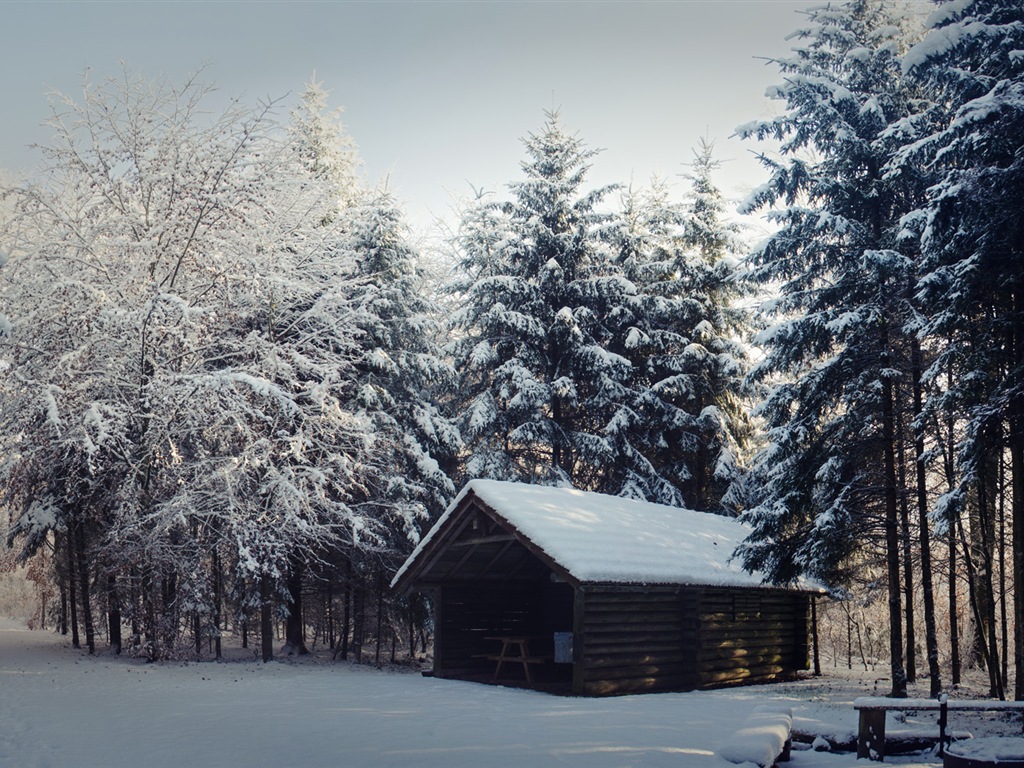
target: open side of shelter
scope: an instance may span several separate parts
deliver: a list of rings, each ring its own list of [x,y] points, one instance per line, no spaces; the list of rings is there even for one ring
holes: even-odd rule
[[[673,691],[787,679],[808,667],[810,592],[740,583],[685,583],[678,581],[619,581],[590,579],[564,557],[551,554],[575,543],[582,547],[605,548],[618,559],[631,547],[595,544],[594,531],[617,521],[614,510],[621,505],[629,514],[618,522],[627,528],[643,522],[644,503],[563,489],[523,487],[521,500],[514,484],[474,480],[460,495],[395,578],[392,586],[399,591],[426,591],[434,609],[434,676],[449,678],[503,682],[576,695],[604,695],[651,691]],[[591,503],[612,510],[574,527],[571,513]],[[561,525],[557,513],[564,502],[568,522]],[[733,549],[723,540],[721,557],[726,559]],[[549,531],[556,531],[557,547],[546,541]],[[537,515],[548,515],[543,525],[535,525]],[[648,504],[659,514],[672,509]],[[685,509],[675,512],[702,515]]]

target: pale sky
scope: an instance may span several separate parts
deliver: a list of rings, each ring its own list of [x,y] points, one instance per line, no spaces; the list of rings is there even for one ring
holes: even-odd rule
[[[821,3],[798,0],[525,1],[227,2],[15,2],[0,0],[4,34],[0,49],[4,109],[0,116],[0,168],[26,169],[36,161],[27,144],[46,141],[47,91],[76,92],[87,67],[96,81],[119,70],[119,61],[148,76],[166,75],[177,82],[205,63],[204,80],[215,83],[223,94],[250,101],[287,96],[290,104],[314,73],[331,93],[331,106],[344,107],[344,123],[358,145],[368,181],[387,177],[415,226],[424,227],[436,216],[450,217],[454,200],[468,196],[472,185],[505,194],[504,185],[521,177],[522,137],[543,127],[545,109],[559,108],[563,125],[602,153],[595,159],[590,182],[644,185],[654,172],[678,182],[701,136],[714,140],[722,167],[718,184],[735,196],[764,181],[764,174],[750,156],[755,144],[728,138],[737,125],[773,114],[779,107],[763,97],[766,86],[780,82],[779,70],[762,59],[788,53],[787,35],[805,23],[800,11]]]

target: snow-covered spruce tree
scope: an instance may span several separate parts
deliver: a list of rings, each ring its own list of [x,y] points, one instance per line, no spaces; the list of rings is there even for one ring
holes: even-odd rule
[[[700,456],[693,485],[695,498],[706,497],[702,509],[723,502],[735,509],[735,501],[727,501],[731,490],[742,475],[738,464],[753,432],[742,381],[750,366],[744,340],[749,331],[749,313],[738,304],[745,298],[746,289],[740,279],[737,255],[742,247],[739,226],[727,220],[725,199],[714,182],[714,174],[719,166],[712,143],[702,140],[696,150],[689,178],[692,186],[691,199],[685,223],[684,238],[690,253],[688,269],[678,266],[685,288],[684,305],[696,321],[692,335],[692,343],[684,352],[684,356],[693,358],[694,367],[698,372],[690,402],[695,414],[700,407],[698,425],[702,428]]]
[[[353,295],[360,334],[356,384],[357,410],[371,421],[382,455],[378,468],[385,474],[377,480],[382,492],[379,498],[366,501],[387,511],[382,516],[395,520],[395,529],[402,532],[408,542],[417,542],[423,521],[443,511],[456,491],[449,474],[461,446],[458,431],[437,405],[434,394],[440,389],[450,387],[454,372],[441,358],[436,321],[439,311],[425,296],[417,266],[419,256],[410,242],[398,205],[388,191],[367,194],[364,203],[351,209],[347,224],[356,271]]]
[[[783,116],[739,128],[740,135],[781,140],[782,158],[762,157],[772,179],[750,198],[750,210],[765,208],[780,228],[750,257],[749,278],[779,293],[764,306],[772,325],[758,337],[766,353],[751,375],[768,389],[759,410],[768,428],[768,444],[754,460],[753,473],[762,497],[744,515],[755,530],[740,550],[747,566],[764,570],[775,581],[786,582],[803,573],[840,585],[860,554],[883,551],[888,585],[893,696],[906,696],[901,600],[897,458],[899,390],[907,386],[909,331],[916,317],[911,300],[915,263],[902,239],[901,217],[916,204],[920,181],[884,172],[897,147],[889,126],[910,114],[910,95],[902,77],[899,58],[904,39],[900,20],[879,0],[856,0],[812,10],[790,58],[777,62],[786,80],[771,93],[788,107]]]
[[[348,410],[356,330],[346,290],[352,269],[342,230],[325,224],[338,205],[331,189],[311,182],[267,108],[233,107],[212,119],[202,111],[207,88],[195,80],[178,87],[125,74],[96,85],[87,81],[81,102],[59,99],[53,113],[54,141],[45,149],[41,181],[15,190],[19,213],[3,238],[12,247],[0,294],[12,325],[2,353],[11,375],[3,377],[0,434],[4,447],[4,502],[15,514],[14,534],[28,554],[54,529],[81,575],[80,605],[88,612],[90,575],[99,570],[111,595],[138,595],[125,611],[154,656],[169,652],[188,613],[217,614],[219,562],[264,584],[270,596],[294,551],[315,552],[341,539],[357,547],[380,532],[347,503],[358,480],[368,438],[360,420]]]
[[[647,190],[626,195],[616,237],[617,264],[636,289],[609,319],[620,326],[610,339],[610,350],[631,361],[633,375],[628,387],[636,396],[637,408],[614,435],[636,447],[645,462],[638,465],[619,461],[616,471],[630,474],[628,481],[640,497],[696,509],[722,511],[722,498],[735,476],[739,450],[749,429],[741,398],[745,355],[738,338],[742,332],[742,313],[732,305],[738,293],[733,254],[738,250],[735,227],[723,221],[723,201],[711,178],[715,165],[710,144],[703,144],[695,154],[690,205],[673,204],[663,183],[657,181]]]
[[[462,303],[452,318],[456,336],[451,346],[463,398],[461,431],[467,450],[466,474],[618,492],[621,488],[609,487],[609,469],[617,459],[605,430],[630,394],[625,387],[630,375],[629,361],[608,351],[608,315],[633,288],[611,264],[602,230],[609,217],[594,210],[609,189],[583,190],[593,151],[561,128],[557,113],[550,113],[542,131],[525,139],[528,160],[522,164],[526,179],[511,184],[512,200],[499,204],[480,200],[464,214],[456,245],[462,277],[452,284]]]
[[[438,310],[426,297],[418,267],[418,253],[411,244],[398,206],[390,192],[379,190],[365,195],[362,202],[348,208],[343,214],[355,265],[353,300],[359,333],[352,409],[367,420],[374,435],[373,466],[356,501],[365,516],[381,521],[387,546],[379,551],[342,553],[340,562],[348,599],[359,605],[375,592],[379,612],[392,612],[393,604],[382,599],[383,585],[414,546],[427,525],[441,514],[456,492],[451,478],[461,445],[458,430],[437,402],[439,393],[450,389],[454,375],[450,365],[441,359],[438,338]]]
[[[1024,273],[1024,220],[1021,215],[1024,182],[1024,6],[1011,0],[941,2],[929,20],[928,34],[903,57],[904,70],[934,92],[933,121],[899,159],[899,165],[929,164],[940,175],[919,215],[925,261],[920,291],[930,317],[925,332],[949,342],[933,365],[933,376],[950,379],[943,406],[964,422],[965,433],[958,450],[959,481],[943,501],[952,509],[963,508],[970,492],[994,499],[999,492],[989,468],[1003,452],[1009,454],[1013,551],[1016,699],[1024,698]]]
[[[328,184],[329,196],[336,200],[339,208],[355,203],[364,192],[359,177],[361,162],[355,142],[341,121],[342,109],[328,111],[327,101],[329,93],[322,83],[314,79],[305,85],[298,106],[292,111],[288,127],[291,143],[303,167],[309,175],[320,182]]]

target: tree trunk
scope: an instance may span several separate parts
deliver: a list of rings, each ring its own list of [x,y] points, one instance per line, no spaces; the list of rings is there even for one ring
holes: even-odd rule
[[[352,652],[356,663],[362,663],[362,649],[365,630],[365,585],[361,578],[353,587],[353,623]]]
[[[59,610],[58,629],[59,633],[63,636],[68,635],[68,599],[66,582],[62,577],[59,581],[59,602],[60,606]]]
[[[957,519],[959,512],[955,505],[950,505],[947,519],[948,569],[948,605],[950,628],[951,684],[955,688],[961,684],[961,661],[958,618],[958,601],[956,577],[957,571]],[[955,429],[954,414],[947,410],[945,443],[943,453],[943,467],[948,491],[953,492],[956,486],[955,469]],[[952,368],[946,370],[946,386],[948,391],[953,388],[953,379]]]
[[[924,425],[920,422],[923,412],[923,393],[922,388],[923,360],[919,341],[914,337],[912,341],[912,377],[914,420],[914,440],[916,500],[918,515],[922,594],[926,638],[926,650],[930,682],[930,696],[936,699],[942,690],[935,608],[927,486],[927,475],[925,463],[925,452]]]
[[[107,581],[108,621],[109,643],[111,648],[116,655],[120,655],[122,648],[120,597],[118,592],[116,575],[110,572]]]
[[[883,410],[882,419],[885,465],[885,478],[884,487],[887,577],[890,631],[890,665],[892,681],[891,697],[904,699],[907,695],[907,681],[903,658],[903,640],[900,575],[900,542],[898,520],[898,504],[896,475],[895,437],[893,403],[893,385],[887,376],[883,380]],[[888,349],[887,338],[882,348]]]
[[[95,633],[91,605],[91,594],[88,561],[86,555],[86,548],[84,526],[80,519],[74,526],[74,538],[79,581],[79,588],[83,622],[86,638],[86,643],[89,654],[95,654]]]
[[[961,662],[958,617],[958,600],[956,576],[957,562],[956,525],[955,513],[951,511],[950,515],[948,537],[948,547],[949,551],[948,564],[949,569],[948,578],[948,605],[950,628],[951,682],[954,688],[959,686],[961,682]]]
[[[1002,677],[1005,686],[1009,678],[1008,661],[1008,645],[1009,633],[1006,594],[1006,526],[1005,492],[1006,470],[1003,451],[999,452],[999,475],[998,486],[999,492],[998,517],[999,521],[998,550],[999,571],[998,576],[1000,613]]]
[[[987,657],[990,681],[990,697],[1001,699],[1005,698],[1003,682],[1001,678],[996,631],[996,607],[994,589],[994,505],[991,500],[989,480],[997,478],[998,474],[989,472],[996,469],[990,457],[986,456],[984,462],[985,469],[981,474],[978,484],[979,531],[981,538],[982,572],[977,573],[979,596],[979,611],[984,624],[983,640],[988,643]]]
[[[380,669],[381,663],[380,664],[383,624],[383,569],[378,566],[376,584],[377,598],[377,603],[375,655],[375,666]]]
[[[897,457],[897,485],[899,492],[900,529],[903,554],[903,586],[905,605],[906,636],[905,640],[906,650],[905,658],[907,683],[916,683],[916,646],[912,539],[906,478],[906,466],[902,409],[897,408],[895,414],[896,423]]]
[[[344,594],[344,603],[340,650],[340,655],[342,660],[347,660],[349,651],[349,640],[351,631],[352,609],[353,581],[353,572],[351,560],[346,560],[346,580]]]
[[[1010,405],[1009,446],[1011,462],[1011,510],[1013,538],[1014,649],[1015,685],[1014,700],[1024,700],[1024,398],[1018,393],[1012,400]],[[1024,364],[1024,283],[1019,277],[1015,282],[1013,294],[1013,335],[1012,352],[1014,370]]]
[[[220,660],[222,657],[221,628],[222,581],[221,564],[216,543],[211,556],[211,564],[213,584],[213,615],[214,649],[215,659]]]
[[[81,646],[80,641],[77,603],[76,572],[72,530],[70,525],[65,535],[65,539],[67,576],[72,634],[72,647],[78,650]]]
[[[1024,404],[1018,399],[1014,401],[1010,443],[1011,465],[1011,511],[1013,539],[1014,646],[1015,689],[1014,694],[1015,700],[1024,700]]]
[[[289,572],[287,584],[289,595],[289,612],[286,621],[284,654],[289,655],[305,655],[309,653],[304,641],[303,602],[302,594],[304,565],[299,556],[294,555],[289,558]]]
[[[272,587],[269,576],[261,573],[259,585],[260,593],[260,627],[262,660],[265,664],[273,659],[273,602]]]

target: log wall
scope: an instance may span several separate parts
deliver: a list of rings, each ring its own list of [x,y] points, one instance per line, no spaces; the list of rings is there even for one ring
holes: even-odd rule
[[[574,693],[585,695],[602,695],[651,691],[679,691],[741,683],[765,682],[793,676],[798,669],[807,669],[807,595],[782,590],[676,587],[584,586],[578,590],[576,602]]]

